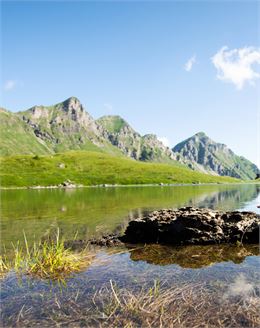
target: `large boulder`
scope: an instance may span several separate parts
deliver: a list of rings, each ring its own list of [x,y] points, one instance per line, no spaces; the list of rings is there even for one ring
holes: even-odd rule
[[[237,211],[231,212],[224,212],[207,209],[201,209],[189,207],[185,207],[177,210],[167,209],[153,212],[144,217],[130,221],[124,235],[120,238],[123,242],[132,243],[156,243],[182,245],[187,244],[203,244],[226,243],[259,243],[259,231],[260,217],[256,214],[252,212],[241,212]]]

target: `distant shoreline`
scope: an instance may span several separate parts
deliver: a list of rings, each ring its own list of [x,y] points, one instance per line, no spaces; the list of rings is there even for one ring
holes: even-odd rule
[[[159,183],[151,184],[112,184],[90,185],[86,185],[64,186],[32,186],[14,187],[16,186],[10,187],[4,187],[0,186],[0,190],[46,190],[46,189],[50,190],[55,189],[55,190],[59,189],[61,190],[65,189],[66,190],[88,188],[114,188],[137,187],[174,187],[181,186],[204,186],[211,185],[209,186],[220,185],[235,185],[256,184],[260,184],[260,181],[246,181],[244,182],[235,182],[229,183],[225,182],[204,183],[184,183],[162,184],[157,184]]]

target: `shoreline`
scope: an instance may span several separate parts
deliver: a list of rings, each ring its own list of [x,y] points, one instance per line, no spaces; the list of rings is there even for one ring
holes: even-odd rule
[[[234,182],[230,183],[226,182],[202,183],[175,183],[169,184],[165,183],[143,184],[111,184],[89,185],[76,185],[62,186],[58,185],[42,186],[26,186],[18,187],[14,186],[8,187],[4,187],[0,186],[0,190],[31,190],[54,189],[71,189],[94,188],[114,188],[137,187],[165,187],[188,186],[202,186],[213,185],[211,186],[218,185],[234,185],[255,184],[259,184],[260,186],[260,181],[253,182],[247,181],[243,181],[245,182]]]

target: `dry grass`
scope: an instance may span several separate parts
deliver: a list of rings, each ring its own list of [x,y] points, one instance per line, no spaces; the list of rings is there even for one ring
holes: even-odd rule
[[[186,283],[179,286],[160,286],[159,282],[155,281],[152,287],[134,291],[124,288],[119,288],[111,281],[107,285],[100,289],[94,294],[86,296],[81,289],[68,294],[66,298],[56,295],[49,298],[38,298],[38,304],[26,304],[18,299],[14,301],[14,308],[12,308],[12,316],[4,319],[7,327],[34,327],[38,326],[45,327],[102,327],[107,328],[122,327],[126,328],[143,327],[197,328],[206,327],[231,327],[239,328],[260,326],[260,317],[259,313],[260,297],[253,293],[248,298],[223,297],[217,288],[213,289],[203,284]]]
[[[97,310],[105,318],[100,326],[105,327],[170,327],[174,328],[185,327],[260,327],[260,317],[259,313],[260,303],[260,298],[253,296],[246,299],[241,299],[233,300],[221,298],[216,300],[216,295],[205,290],[203,284],[187,284],[176,287],[160,289],[158,283],[152,288],[147,291],[143,290],[137,293],[126,290],[116,290],[111,281],[111,287],[99,291],[95,296],[93,300]]]

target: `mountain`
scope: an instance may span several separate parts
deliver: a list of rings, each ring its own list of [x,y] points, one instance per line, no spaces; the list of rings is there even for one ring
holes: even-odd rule
[[[142,136],[131,127],[124,119],[119,116],[111,116],[104,116],[97,120],[97,123],[101,125],[105,131],[105,135],[111,143],[113,145],[117,147],[128,157],[143,161],[147,161],[168,162],[175,158],[174,157],[172,151],[168,148],[164,146],[162,142],[157,139],[156,135],[152,134],[149,134]]]
[[[237,155],[224,144],[215,142],[202,132],[200,132],[178,144],[172,149],[175,154],[177,160],[185,164],[192,169],[207,173],[224,176],[229,176],[244,179],[254,179],[259,171],[256,165],[243,157]]]
[[[169,162],[173,157],[172,151],[161,143],[154,134],[142,136],[138,133],[124,120],[118,116],[109,116],[103,117],[98,120],[94,120],[88,112],[86,112],[79,100],[75,97],[71,97],[64,101],[52,106],[35,106],[25,111],[21,111],[17,113],[13,113],[2,109],[0,113],[1,123],[1,140],[0,155],[29,154],[50,154],[72,150],[89,150],[109,153],[118,156],[126,156],[138,160],[146,161]]]
[[[24,122],[19,116],[0,107],[0,120],[1,124],[0,133],[0,155],[3,156],[17,154],[37,154],[41,155],[53,153],[52,152],[45,143],[40,141],[36,136],[30,126]]]
[[[64,101],[53,106],[46,107],[44,106],[35,106],[23,112],[18,113],[19,116],[33,131],[38,140],[42,142],[55,152],[61,152],[69,150],[101,150],[119,155],[120,153],[117,148],[112,146],[110,142],[103,136],[104,132],[101,126],[97,124],[93,118],[87,113],[77,98],[71,97]]]
[[[246,159],[235,154],[225,145],[215,142],[201,132],[175,146],[172,150],[167,147],[153,134],[142,135],[135,131],[121,116],[104,116],[96,120],[85,110],[79,100],[75,97],[71,97],[66,100],[53,106],[35,106],[27,110],[16,113],[10,112],[4,109],[0,109],[0,156],[29,154],[39,155],[60,153],[72,150],[85,150],[105,153],[121,157],[125,156],[140,161],[169,163],[175,165],[184,165],[194,170],[215,175],[228,176],[245,179],[254,179],[259,171],[255,165]]]

